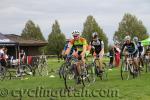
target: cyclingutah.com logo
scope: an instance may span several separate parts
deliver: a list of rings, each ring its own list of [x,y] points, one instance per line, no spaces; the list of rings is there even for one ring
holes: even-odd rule
[[[103,88],[99,89],[84,89],[86,88],[76,90],[74,91],[68,91],[65,89],[50,89],[46,88],[39,86],[41,87],[37,87],[33,89],[22,89],[24,88],[19,89],[9,90],[5,88],[0,89],[0,97],[5,97],[9,96],[16,97],[26,97],[24,96],[33,97],[119,97],[119,90],[117,89],[101,89]]]

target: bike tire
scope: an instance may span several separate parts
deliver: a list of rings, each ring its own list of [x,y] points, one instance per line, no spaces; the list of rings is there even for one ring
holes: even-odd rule
[[[122,62],[120,70],[121,74],[121,79],[124,80],[128,80],[130,76],[130,73],[129,66],[123,62]]]
[[[74,71],[70,72],[72,71],[68,70],[68,66],[64,66],[63,69],[63,76],[65,87],[68,91],[71,91],[75,89],[76,84],[76,80]],[[75,68],[75,65],[72,66]],[[75,69],[74,68],[74,70],[75,70]]]
[[[11,75],[10,71],[5,68],[6,67],[1,66],[0,77],[0,79],[1,81],[6,80],[10,80],[11,79]]]
[[[83,86],[83,87],[90,86],[91,82],[92,82],[91,78],[90,69],[89,71],[86,63],[85,67],[86,66],[85,68],[81,69],[81,79]]]
[[[32,68],[32,66],[28,64],[27,63],[24,67],[24,73],[27,75],[33,75]]]
[[[38,74],[41,76],[48,76],[48,65],[46,64],[39,64],[37,70],[38,70]]]

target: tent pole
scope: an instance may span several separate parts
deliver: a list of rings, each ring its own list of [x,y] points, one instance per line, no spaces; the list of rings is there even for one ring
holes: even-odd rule
[[[18,60],[19,56],[20,46],[18,45],[17,44],[16,53],[16,57]]]

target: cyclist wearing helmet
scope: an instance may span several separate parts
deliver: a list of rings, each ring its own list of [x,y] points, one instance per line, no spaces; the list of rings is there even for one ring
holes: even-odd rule
[[[137,46],[139,53],[139,57],[142,65],[144,68],[144,63],[142,57],[143,59],[144,53],[144,48],[142,44],[138,39],[138,37],[134,37],[133,40],[134,42]]]
[[[67,55],[68,55],[72,47],[74,46],[75,53],[74,51],[73,56],[77,57],[79,60],[81,59],[83,63],[84,67],[85,65],[85,59],[84,59],[87,47],[87,43],[86,39],[85,39],[81,37],[80,36],[80,32],[78,31],[73,31],[72,34],[74,39],[73,39],[69,42],[68,47],[65,53]],[[80,67],[81,66],[77,64],[77,69],[79,76],[81,74]]]
[[[125,43],[122,49],[123,50],[123,54],[126,56],[124,57],[128,56],[130,53],[132,55],[134,59],[134,63],[137,68],[138,68],[138,49],[134,42],[131,41],[131,37],[130,36],[126,36],[125,39]],[[125,58],[125,59],[126,59],[127,58]]]
[[[99,58],[100,58],[99,60],[100,64],[97,64],[101,66],[98,66],[101,73],[102,71],[103,73],[102,62],[102,58],[104,54],[104,42],[98,38],[98,33],[96,32],[95,31],[92,35],[92,41],[90,43],[92,54],[94,57],[95,60],[97,56]]]
[[[62,55],[65,55],[65,53],[68,47],[68,45],[70,41],[70,39],[68,39],[67,38],[66,43],[62,52]],[[74,47],[72,47],[70,51],[69,55],[73,55],[72,54],[74,50]]]
[[[120,58],[122,58],[123,51],[125,47],[127,44],[126,40],[128,39],[131,40],[131,38],[128,34],[124,39],[123,44],[121,48],[121,53]],[[127,31],[127,33],[128,33],[128,32]]]
[[[135,44],[136,44],[139,51],[139,56],[143,56],[144,54],[144,48],[141,42],[139,40],[138,42],[138,37],[134,37],[133,40]]]
[[[146,48],[146,53],[150,53],[150,46],[149,44]]]

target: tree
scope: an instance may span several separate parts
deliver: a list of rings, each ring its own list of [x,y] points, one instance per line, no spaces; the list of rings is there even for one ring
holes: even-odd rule
[[[22,32],[21,35],[23,38],[28,39],[42,40],[45,41],[45,40],[39,26],[37,24],[37,26],[32,22],[34,21],[28,20],[25,26],[25,27]]]
[[[133,38],[135,36],[136,36],[140,39],[138,40],[142,40],[148,37],[147,30],[143,24],[142,21],[137,19],[137,17],[128,13],[124,14],[124,15],[122,20],[119,24],[118,30],[115,32],[114,37],[114,41],[116,40],[121,42],[127,34],[128,35],[129,35]]]
[[[48,43],[47,52],[52,54],[56,54],[58,57],[59,59],[59,55],[60,56],[62,51],[65,44],[66,39],[64,34],[61,32],[59,24],[57,20],[56,20],[54,24],[52,26],[52,31],[49,35],[48,38]]]
[[[105,34],[96,21],[93,17],[94,16],[89,15],[87,18],[85,23],[84,24],[83,33],[82,31],[82,36],[87,39],[88,43],[92,40],[92,34],[93,32],[97,32],[100,39],[104,41],[105,51],[108,51],[108,39]]]

